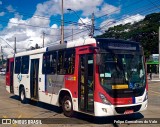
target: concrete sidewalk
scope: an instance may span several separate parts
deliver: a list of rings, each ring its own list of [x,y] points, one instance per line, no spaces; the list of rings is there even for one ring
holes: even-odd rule
[[[159,74],[154,74],[153,72],[152,77],[152,79],[150,79],[150,74],[147,75],[147,79],[150,81],[156,81],[160,82]]]

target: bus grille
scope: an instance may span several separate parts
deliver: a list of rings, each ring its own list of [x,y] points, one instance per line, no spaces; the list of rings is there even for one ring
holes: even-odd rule
[[[136,105],[136,106],[122,107],[115,107],[116,112],[120,114],[125,114],[123,113],[127,110],[133,110],[135,112],[139,111],[141,107],[141,105]]]

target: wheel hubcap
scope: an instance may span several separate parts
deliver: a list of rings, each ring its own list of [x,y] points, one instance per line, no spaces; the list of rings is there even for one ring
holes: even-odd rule
[[[66,111],[71,111],[71,106],[72,108],[71,102],[68,100],[66,100],[64,104],[64,107]]]

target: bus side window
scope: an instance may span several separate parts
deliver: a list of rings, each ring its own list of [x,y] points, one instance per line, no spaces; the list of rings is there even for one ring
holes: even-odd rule
[[[47,52],[49,53],[44,53],[43,58],[42,73],[45,74],[55,74],[56,72],[56,55],[57,57],[56,52]]]
[[[22,60],[21,73],[24,74],[28,74],[29,66],[29,56],[24,56],[23,55]]]
[[[43,56],[43,60],[42,69],[42,74],[45,74],[46,69],[45,71],[46,65],[46,54],[44,52]]]
[[[57,64],[56,60],[57,54],[56,52],[52,52],[50,55],[50,61],[49,59],[50,67],[49,65],[51,72],[51,74],[55,74],[57,69],[56,62]]]
[[[46,54],[46,74],[51,74],[52,69],[50,67],[50,54],[48,54],[50,53]]]
[[[16,57],[15,60],[15,74],[19,74],[20,73],[21,63],[21,57]]]
[[[59,75],[63,74],[61,75],[65,74],[64,65],[64,57],[65,51],[64,50],[60,50],[59,52],[58,50],[58,57],[57,70],[57,74],[61,74]]]
[[[51,73],[50,64],[50,53],[45,53],[43,57],[43,70],[42,68],[43,74],[50,74]]]
[[[73,74],[74,72],[74,67],[75,61],[74,54],[75,54],[74,50],[70,49],[69,49],[67,50],[66,50],[64,62],[64,66],[65,74]]]
[[[74,51],[71,55],[70,60],[70,73],[73,74],[74,72],[75,60],[75,53]]]

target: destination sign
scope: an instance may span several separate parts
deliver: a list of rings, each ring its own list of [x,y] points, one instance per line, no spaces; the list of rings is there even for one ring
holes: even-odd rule
[[[108,43],[108,48],[111,49],[119,49],[123,50],[121,49],[126,50],[136,50],[136,46],[132,46],[131,44],[121,43]]]

